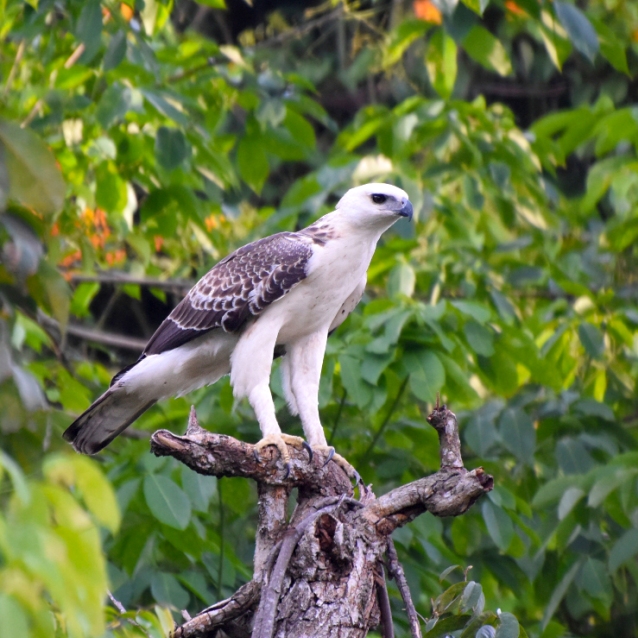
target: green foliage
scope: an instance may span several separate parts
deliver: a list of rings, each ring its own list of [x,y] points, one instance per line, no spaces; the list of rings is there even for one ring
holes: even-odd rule
[[[398,224],[377,249],[363,305],[329,341],[320,391],[323,424],[331,441],[380,492],[437,469],[437,436],[424,420],[438,391],[460,417],[466,464],[493,473],[497,489],[461,518],[442,521],[425,514],[395,535],[419,612],[430,618],[427,635],[481,636],[635,635],[638,589],[638,491],[636,447],[638,170],[638,117],[634,103],[638,17],[635,5],[478,1],[414,4],[414,11],[373,14],[347,3],[346,22],[333,24],[351,34],[346,56],[305,32],[294,37],[281,14],[267,28],[283,29],[285,47],[262,41],[259,29],[241,34],[246,46],[222,45],[191,30],[180,32],[170,22],[171,4],[147,0],[140,12],[115,3],[41,0],[37,3],[7,2],[1,27],[0,213],[0,429],[3,435],[0,511],[0,615],[15,636],[162,636],[172,627],[171,612],[200,609],[249,579],[257,497],[246,482],[213,480],[148,454],[148,442],[120,438],[95,461],[70,455],[59,434],[127,361],[118,350],[98,344],[89,349],[67,325],[109,326],[105,286],[76,277],[114,269],[140,279],[193,279],[234,248],[262,235],[303,225],[325,212],[352,183],[388,179],[407,190],[415,207],[415,225]],[[135,426],[146,431],[168,426],[183,431],[192,401],[204,425],[254,441],[259,433],[245,404],[236,405],[225,379],[209,389],[154,407]],[[473,565],[474,582],[456,583],[441,595],[438,572],[456,564]],[[128,284],[115,293],[137,308],[147,292],[165,302],[165,290]],[[272,381],[284,430],[299,430],[298,420],[287,417],[276,373]],[[370,97],[358,108],[331,107],[331,97],[348,100],[348,90]],[[493,86],[524,95],[508,107],[494,98]],[[559,86],[561,109],[528,95],[537,89],[550,97]],[[107,587],[128,612],[107,604]],[[398,633],[407,630],[397,603]]]

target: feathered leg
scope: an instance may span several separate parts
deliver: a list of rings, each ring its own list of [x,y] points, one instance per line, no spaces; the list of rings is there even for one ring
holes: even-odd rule
[[[318,400],[321,371],[326,345],[327,333],[314,333],[287,346],[289,361],[289,375],[291,392],[294,398],[307,440],[313,450],[321,451],[327,454],[328,461],[333,460],[343,469],[349,477],[358,479],[358,472],[340,455],[335,453],[333,448],[328,445],[319,414]]]
[[[241,337],[231,357],[231,382],[234,394],[238,398],[247,397],[256,415],[263,437],[255,446],[256,455],[266,446],[273,445],[277,447],[288,471],[290,466],[290,457],[285,443],[300,446],[305,444],[302,438],[283,435],[277,421],[274,403],[269,385],[274,349],[278,330],[269,323],[261,321],[250,326]]]

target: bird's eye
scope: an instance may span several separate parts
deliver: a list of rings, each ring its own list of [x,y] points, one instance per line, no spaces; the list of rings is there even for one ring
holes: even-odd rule
[[[373,194],[371,197],[373,202],[376,204],[381,204],[387,201],[387,196],[382,194]]]

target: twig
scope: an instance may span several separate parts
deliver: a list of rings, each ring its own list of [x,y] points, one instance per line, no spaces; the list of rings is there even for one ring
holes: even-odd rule
[[[64,68],[67,69],[71,68],[78,60],[85,51],[85,47],[84,43],[80,43],[74,50],[67,60],[66,60],[64,64]]]
[[[413,602],[405,574],[399,560],[393,540],[389,536],[387,549],[388,561],[388,568],[390,575],[396,582],[405,605],[406,612],[408,616],[412,638],[422,638],[422,634],[419,621],[419,617]]]
[[[217,482],[220,528],[219,532],[220,536],[220,542],[219,561],[217,577],[217,590],[218,598],[221,598],[222,592],[223,569],[223,565],[225,553],[224,534],[224,518],[223,495],[222,479],[220,478]],[[194,407],[191,407],[191,414],[195,413]]]
[[[382,635],[383,638],[394,638],[394,631],[389,597],[383,569],[382,567],[375,575],[375,581],[377,589],[377,597],[380,611]]]
[[[23,38],[19,43],[14,61],[9,74],[6,81],[3,91],[3,98],[7,95],[11,87],[17,73],[17,71],[25,50],[25,41]]]
[[[244,585],[231,597],[215,604],[203,610],[174,631],[171,638],[193,638],[197,636],[203,636],[210,635],[212,629],[239,617],[248,612],[258,600],[261,589],[260,583],[253,580]]]
[[[278,602],[280,597],[285,574],[296,546],[308,527],[324,514],[332,513],[342,505],[344,499],[343,495],[337,502],[321,508],[309,515],[296,525],[287,531],[280,548],[278,557],[269,579],[269,583],[261,598],[255,621],[252,638],[272,638]]]
[[[130,284],[169,290],[172,291],[188,291],[194,284],[194,282],[182,279],[164,279],[134,276],[127,273],[117,272],[104,273],[100,272],[94,275],[78,274],[71,274],[68,279],[74,283],[94,283],[119,285]]]
[[[120,601],[117,600],[113,595],[110,590],[107,590],[107,595],[108,593],[109,598],[119,613],[123,614],[127,613],[126,610]]]
[[[439,435],[440,450],[441,468],[463,468],[463,461],[461,455],[461,446],[458,431],[458,427],[455,414],[449,410],[445,405],[439,406],[439,398],[437,395],[437,404],[435,408],[427,418],[427,420],[437,431]]]
[[[387,426],[407,386],[409,378],[406,376],[401,385],[398,392],[385,417],[382,423],[378,429],[368,447],[362,456],[362,463],[364,463],[376,445],[383,432]]]
[[[117,334],[83,327],[78,325],[70,324],[66,328],[66,333],[73,336],[87,341],[120,348],[133,351],[139,354],[143,351],[146,345],[146,340]],[[54,328],[61,332],[59,323],[46,315],[38,313],[38,323],[45,328]]]
[[[40,97],[36,102],[27,116],[20,125],[21,128],[25,128],[29,126],[29,125],[38,114],[41,110],[44,103],[44,100]]]
[[[329,446],[333,444],[334,438],[341,418],[347,395],[346,389],[344,389],[339,405],[338,410],[333,423],[328,441]]]

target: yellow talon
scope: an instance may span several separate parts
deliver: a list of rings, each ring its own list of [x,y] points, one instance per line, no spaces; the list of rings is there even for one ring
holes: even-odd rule
[[[286,467],[286,471],[285,476],[287,477],[290,471],[290,456],[287,447],[289,445],[296,447],[306,447],[307,444],[303,438],[282,433],[277,434],[271,434],[263,438],[254,445],[254,456],[259,461],[259,457],[262,449],[271,445],[275,446],[279,451],[281,460],[283,461]]]

